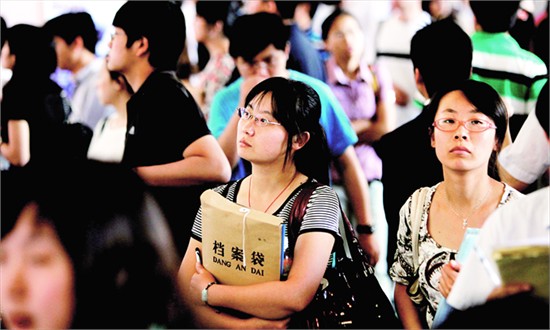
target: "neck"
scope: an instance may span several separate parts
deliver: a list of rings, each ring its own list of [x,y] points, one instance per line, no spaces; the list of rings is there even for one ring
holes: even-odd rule
[[[114,103],[113,101],[113,105],[121,118],[127,118],[127,109],[126,105],[132,95],[126,95],[125,93],[124,97],[122,97],[118,98]]]
[[[208,50],[209,51],[211,56],[214,56],[228,53],[229,49],[229,39],[225,37],[221,36],[220,37],[216,37],[205,41],[205,45]]]
[[[127,71],[128,72],[122,72],[128,81],[134,92],[138,91],[148,77],[153,73],[155,69],[147,63],[146,65],[144,64]]]
[[[74,74],[78,73],[79,71],[95,60],[95,55],[90,52],[83,52],[82,54],[79,58],[74,64],[70,71]]]
[[[342,70],[347,77],[353,80],[356,79],[359,72],[360,65],[359,61],[351,60],[342,60],[338,61],[337,59],[337,64]]]
[[[281,200],[288,194],[288,191],[292,191],[291,187],[296,178],[299,174],[294,166],[292,168],[286,169],[278,175],[273,175],[273,173],[253,173],[248,178],[248,183],[247,202],[249,207],[265,212],[269,211],[276,201]]]

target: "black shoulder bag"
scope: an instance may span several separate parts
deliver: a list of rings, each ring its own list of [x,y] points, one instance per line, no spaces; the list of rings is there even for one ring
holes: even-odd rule
[[[296,313],[292,318],[288,328],[316,329],[359,328],[363,329],[372,328],[380,329],[385,328],[403,328],[389,300],[382,289],[374,274],[374,269],[368,262],[368,258],[360,246],[351,224],[344,212],[342,212],[340,227],[341,239],[336,240],[335,245],[336,258],[335,267],[328,267],[321,283],[312,301],[303,311]],[[289,222],[289,247],[293,249],[311,195],[320,184],[312,182],[305,185],[297,197],[292,207]]]

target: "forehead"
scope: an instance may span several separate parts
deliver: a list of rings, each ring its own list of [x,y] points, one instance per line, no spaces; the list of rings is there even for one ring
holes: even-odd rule
[[[340,29],[344,27],[349,28],[360,29],[359,23],[357,21],[353,16],[346,14],[342,14],[337,17],[334,21],[329,31],[331,31],[334,29]]]
[[[257,114],[262,113],[273,114],[276,109],[274,109],[272,101],[272,92],[262,92],[254,97],[248,104],[247,107]]]
[[[479,112],[477,108],[466,98],[462,91],[456,91],[456,90],[448,93],[442,97],[439,103],[437,111],[438,113],[443,112],[459,113],[470,112],[474,113]]]
[[[4,246],[10,242],[21,244],[24,247],[30,247],[41,242],[48,241],[59,241],[53,225],[48,222],[40,220],[39,217],[38,207],[33,202],[23,208],[12,230],[4,238],[0,243]]]

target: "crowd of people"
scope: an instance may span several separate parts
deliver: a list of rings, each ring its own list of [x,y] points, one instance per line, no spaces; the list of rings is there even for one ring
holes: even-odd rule
[[[39,25],[10,23],[2,16],[1,47],[2,81],[0,131],[1,198],[0,285],[0,321],[3,328],[292,328],[292,316],[308,307],[332,261],[337,240],[341,240],[340,209],[353,221],[359,243],[404,328],[480,328],[479,315],[490,315],[496,326],[549,327],[548,296],[535,291],[532,283],[504,283],[492,258],[493,249],[529,241],[550,249],[550,190],[550,148],[548,90],[548,2],[539,17],[522,1],[394,1],[385,18],[371,25],[352,1],[295,1],[247,0],[239,1],[126,1],[114,15],[108,54],[97,55],[98,32],[92,16],[85,11],[63,13]],[[196,257],[196,251],[210,248],[203,245],[201,194],[210,188],[233,203],[278,217],[283,225],[291,222],[293,205],[301,190],[312,182],[320,183],[310,198],[291,251],[291,267],[283,280],[235,286],[219,282]],[[66,86],[55,78],[59,69],[69,72],[72,84]],[[518,304],[534,307],[518,314]]]

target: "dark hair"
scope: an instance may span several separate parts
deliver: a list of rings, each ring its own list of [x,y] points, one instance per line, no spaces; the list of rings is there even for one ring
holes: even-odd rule
[[[335,21],[338,17],[346,15],[351,17],[355,19],[356,20],[355,16],[354,16],[349,12],[337,7],[323,22],[321,26],[322,33],[321,35],[323,40],[327,40],[329,32],[333,25]]]
[[[482,27],[483,31],[492,33],[505,32],[509,30],[515,23],[520,3],[520,1],[512,0],[508,0],[504,1],[471,1],[470,6],[475,17],[476,22]]]
[[[86,12],[74,12],[70,13],[66,13],[53,18],[46,22],[44,27],[51,36],[57,36],[63,39],[69,46],[78,36],[82,37],[85,48],[89,50],[90,52],[95,53],[95,48],[98,41],[98,31],[97,31],[93,20],[90,14]]]
[[[472,69],[472,59],[473,49],[471,39],[450,17],[439,21],[434,22],[417,31],[411,40],[411,48],[410,53],[414,68],[417,68],[421,74],[428,93],[430,97],[439,89],[452,84],[458,81],[469,79]]]
[[[1,15],[0,17],[1,26],[0,35],[0,48],[3,47],[4,44],[7,38],[7,33],[8,29],[7,24],[5,20]]]
[[[284,50],[289,40],[290,31],[288,27],[284,25],[282,20],[279,15],[263,12],[254,14],[239,16],[235,21],[230,31],[229,35],[230,43],[229,52],[232,57],[236,58],[240,56],[247,62],[251,62],[254,57],[270,45],[272,45],[277,49]]]
[[[434,120],[441,100],[444,96],[453,91],[461,91],[469,102],[480,112],[492,119],[496,126],[497,150],[492,153],[489,165],[489,173],[494,179],[499,179],[498,172],[496,166],[496,158],[502,146],[508,125],[508,113],[505,104],[497,91],[490,85],[484,82],[472,80],[465,80],[440,90],[434,95],[426,110],[428,116],[431,120],[429,130],[431,135],[433,131],[431,124]]]
[[[114,26],[123,29],[127,36],[127,42],[126,47],[130,47],[135,41],[143,37],[148,38],[150,56],[149,57],[149,63],[155,68],[161,70],[175,70],[177,65],[178,60],[184,48],[186,37],[185,19],[180,7],[175,2],[162,0],[163,1],[127,1],[117,12],[113,21]]]
[[[57,60],[54,46],[50,39],[44,31],[44,30],[38,27],[26,24],[17,24],[8,29],[7,41],[10,48],[10,53],[16,56],[16,60],[13,70],[13,75],[29,75],[37,77],[47,77],[54,72],[57,66]]]
[[[219,1],[201,0],[196,1],[196,15],[203,18],[209,25],[213,25],[220,21],[224,24],[223,32],[226,36],[229,32],[228,31],[229,24],[227,24],[228,14],[229,16],[229,10],[231,3],[230,1]]]
[[[109,75],[111,80],[116,81],[117,81],[120,79],[122,79],[125,85],[126,90],[131,94],[134,94],[134,92],[126,77],[122,74],[120,72],[108,70]]]
[[[2,175],[2,236],[10,232],[22,207],[32,202],[38,206],[39,221],[50,223],[54,228],[64,248],[70,256],[74,268],[76,307],[72,328],[147,328],[153,325],[175,325],[171,323],[181,321],[178,317],[180,310],[177,286],[175,279],[179,262],[167,223],[160,209],[147,190],[145,185],[134,172],[119,165],[87,161],[48,169],[43,168],[22,174]]]
[[[277,8],[277,10],[280,16],[284,19],[293,19],[297,5],[301,2],[298,1],[276,0],[274,2]]]
[[[293,136],[309,131],[310,139],[306,145],[295,153],[293,161],[299,171],[325,184],[329,182],[328,176],[330,157],[325,132],[319,121],[321,114],[321,104],[319,96],[315,90],[305,83],[280,77],[273,77],[264,80],[255,86],[246,97],[245,104],[248,105],[256,96],[260,100],[270,94],[273,113],[273,117],[285,128],[288,133],[287,148],[285,158],[285,166],[289,161]]]

